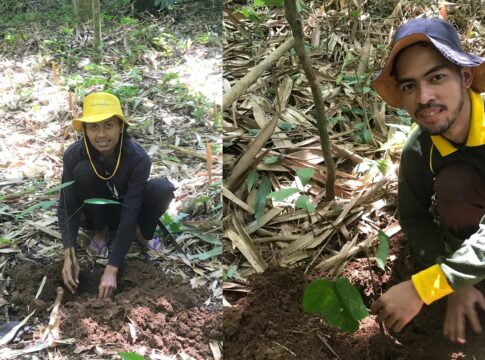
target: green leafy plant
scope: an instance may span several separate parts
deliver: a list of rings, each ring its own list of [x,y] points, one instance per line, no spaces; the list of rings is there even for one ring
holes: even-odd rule
[[[232,265],[228,266],[224,265],[223,268],[223,281],[227,281],[228,280],[236,277],[238,268],[237,265]]]
[[[363,302],[361,295],[355,287],[345,278],[338,278],[332,281],[324,279],[315,280],[308,285],[304,293],[303,303],[305,312],[320,313],[328,323],[352,334],[358,329],[359,321],[366,317],[369,313]]]
[[[122,360],[143,360],[146,359],[142,356],[136,353],[130,352],[121,352],[117,353],[119,354]]]
[[[306,288],[304,293],[303,302],[304,311],[311,313],[319,313],[329,324],[337,327],[348,333],[352,334],[359,328],[359,321],[365,318],[369,313],[358,290],[348,279],[340,277],[334,280],[320,279],[312,281]],[[379,267],[384,270],[389,248],[389,237],[379,229],[378,238],[379,244],[376,253],[376,261]],[[372,286],[374,289],[374,282],[372,274],[371,266],[369,266]]]
[[[308,195],[302,193],[301,189],[295,188],[286,188],[269,193],[266,197],[272,198],[277,201],[282,201],[291,196],[297,193],[300,193],[300,196],[296,199],[295,203],[295,207],[303,209],[309,212],[315,211],[316,207],[310,200]],[[308,184],[314,173],[314,169],[310,168],[299,168],[296,172],[298,178],[303,186],[305,186]]]
[[[287,188],[271,192],[272,183],[267,175],[261,175],[257,172],[253,170],[246,179],[246,185],[249,193],[256,186],[258,186],[256,195],[255,206],[255,216],[258,221],[263,216],[266,203],[268,198],[271,198],[276,201],[283,201],[289,197],[297,193],[301,193],[294,203],[295,207],[303,209],[309,212],[315,211],[316,207],[310,200],[307,194],[302,190],[298,188]],[[301,168],[296,171],[297,176],[303,186],[308,184],[314,173],[314,169],[308,168]],[[274,161],[279,161],[279,157],[275,157]],[[272,159],[270,163],[274,163]]]
[[[376,253],[376,261],[379,267],[383,270],[385,270],[385,265],[388,255],[390,246],[389,242],[389,238],[383,231],[379,230],[378,235],[379,244]]]

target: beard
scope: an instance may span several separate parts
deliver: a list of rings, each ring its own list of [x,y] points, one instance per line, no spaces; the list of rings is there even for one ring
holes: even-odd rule
[[[457,119],[463,108],[464,103],[465,99],[465,94],[464,96],[465,91],[462,89],[457,107],[452,112],[451,116],[446,117],[444,122],[442,123],[430,125],[422,125],[418,123],[419,127],[427,131],[431,135],[441,135],[448,131],[453,124],[454,124]],[[416,111],[416,119],[420,110],[430,107],[434,107],[438,106],[444,110],[446,110],[446,106],[440,104],[432,103],[425,104],[427,105],[418,106],[418,108]]]

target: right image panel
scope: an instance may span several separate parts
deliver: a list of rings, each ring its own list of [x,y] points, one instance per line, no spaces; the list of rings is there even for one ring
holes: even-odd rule
[[[485,12],[478,2],[333,1],[256,0],[252,2],[226,1],[223,6],[224,45],[223,56],[224,245],[223,268],[224,336],[223,351],[225,359],[444,359],[485,358],[483,327],[485,322],[485,123],[484,111],[485,71],[483,24]]]

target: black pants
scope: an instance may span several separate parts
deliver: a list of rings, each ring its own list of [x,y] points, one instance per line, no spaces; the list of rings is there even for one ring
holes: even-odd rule
[[[147,181],[143,194],[143,199],[138,218],[138,224],[142,234],[145,239],[151,239],[156,229],[158,219],[167,209],[171,201],[174,197],[175,186],[165,178],[155,178]],[[76,190],[80,195],[81,201],[90,198],[104,198],[122,202],[122,200],[116,198],[110,190],[109,181],[102,180],[97,177],[88,160],[83,160],[74,169],[73,174]],[[101,231],[107,228],[112,231],[116,230],[119,226],[122,207],[121,205],[90,205],[86,204],[83,208],[86,221],[81,221],[81,226],[87,229],[92,230]]]
[[[465,163],[457,163],[446,166],[437,176],[434,185],[439,216],[442,224],[453,236],[461,240],[465,240],[470,236],[477,231],[481,220],[485,213],[485,176],[481,175],[474,167]]]

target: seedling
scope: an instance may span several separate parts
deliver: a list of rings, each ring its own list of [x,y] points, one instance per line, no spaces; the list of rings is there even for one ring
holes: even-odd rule
[[[136,353],[130,352],[120,352],[119,354],[122,360],[143,360],[146,359],[142,356]]]
[[[341,277],[334,280],[319,279],[310,283],[305,290],[303,300],[304,312],[319,313],[330,325],[338,327],[347,333],[352,334],[358,329],[359,322],[370,314],[366,307],[358,290],[348,279]],[[388,255],[389,245],[389,238],[383,231],[378,232],[379,245],[376,254],[376,260],[379,267],[384,270],[384,266]],[[369,259],[369,269],[371,272],[371,286],[375,289],[372,272]],[[382,324],[381,326],[381,332],[383,332]]]
[[[266,196],[272,198],[277,201],[282,201],[294,194],[300,193],[300,196],[296,199],[295,203],[295,207],[303,209],[309,212],[314,212],[316,208],[314,204],[310,202],[308,195],[302,193],[300,189],[292,187],[275,191]],[[303,186],[305,186],[308,184],[314,173],[314,169],[310,168],[301,168],[295,171],[298,178]]]

